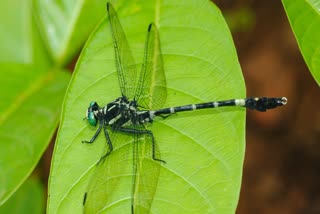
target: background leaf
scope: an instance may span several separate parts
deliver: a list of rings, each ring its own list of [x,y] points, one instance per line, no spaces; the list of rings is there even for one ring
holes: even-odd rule
[[[45,209],[44,204],[45,194],[43,185],[36,179],[32,177],[31,176],[21,187],[7,202],[7,203],[0,207],[0,213],[20,214],[26,212],[26,210],[30,213],[36,214],[40,214],[44,213]]]
[[[0,157],[0,205],[4,204],[23,183],[35,168],[39,160],[50,141],[58,124],[58,119],[60,115],[60,108],[70,75],[58,69],[52,69],[53,65],[34,20],[31,0],[21,1],[23,0],[5,0],[1,2],[0,13],[1,22],[0,29],[0,72],[2,77],[0,81],[1,85],[1,97],[0,109],[1,113],[0,122],[0,142],[1,146]],[[3,205],[5,209],[11,206],[15,199],[7,204]]]
[[[53,135],[58,122],[58,117],[60,113],[60,108],[69,77],[69,74],[58,70],[45,73],[32,66],[13,64],[0,64],[0,69],[3,73],[0,83],[1,91],[6,93],[1,93],[1,97],[0,110],[1,114],[0,121],[0,158],[0,170],[1,168],[0,179],[1,183],[0,190],[0,205],[4,203],[32,172],[39,160]]]
[[[303,56],[306,63],[314,78],[320,86],[320,30],[320,0],[282,0],[285,9],[290,23]]]
[[[220,11],[209,1],[186,0],[165,2],[153,1],[134,1],[113,3],[116,9],[137,63],[141,63],[147,27],[150,22],[154,22],[159,29],[167,82],[168,97],[164,107],[219,100],[245,96],[244,82],[230,33]],[[168,164],[162,165],[157,190],[151,211],[155,213],[234,213],[239,197],[245,141],[244,131],[245,123],[245,110],[238,108],[225,108],[175,114],[165,120],[157,118],[149,128],[153,131],[161,152],[161,156]],[[82,209],[83,196],[86,190],[90,176],[102,154],[106,142],[102,134],[93,145],[81,144],[82,140],[91,138],[95,130],[82,120],[89,104],[94,99],[103,106],[120,95],[115,65],[113,46],[108,22],[104,21],[90,38],[81,54],[64,102],[62,121],[57,139],[51,171],[48,207],[48,213],[80,213]],[[110,213],[128,213],[130,203],[131,189],[121,195],[123,203],[119,202],[105,209]],[[126,167],[128,163],[119,164],[119,168]]]
[[[50,65],[51,61],[45,48],[43,44],[33,18],[32,15],[31,4],[31,0],[27,0],[23,1],[19,0],[1,0],[0,15],[1,24],[0,27],[0,62],[13,63],[33,64],[37,64],[38,66],[47,67]]]
[[[105,4],[105,0],[92,1],[88,0],[80,1],[50,1],[34,0],[34,10],[36,15],[36,19],[49,50],[56,64],[63,65],[67,63],[79,50],[99,21],[105,15],[104,10],[101,6]]]

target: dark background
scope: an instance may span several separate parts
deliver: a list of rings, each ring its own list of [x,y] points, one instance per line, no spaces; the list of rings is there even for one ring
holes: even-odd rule
[[[221,10],[231,28],[247,88],[247,96],[287,96],[288,104],[284,107],[265,113],[259,113],[248,111],[247,116],[246,143],[246,150],[240,199],[237,210],[237,214],[257,213],[320,213],[320,110],[320,90],[310,73],[303,59],[281,2],[277,0],[262,1],[258,0],[214,0]]]

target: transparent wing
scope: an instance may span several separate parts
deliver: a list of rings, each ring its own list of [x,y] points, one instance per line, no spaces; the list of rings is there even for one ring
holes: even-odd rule
[[[129,135],[115,132],[110,132],[110,137],[115,150],[103,159],[96,165],[93,173],[86,189],[86,198],[83,205],[83,213],[87,214],[96,213],[130,213],[131,207],[132,174],[132,155],[133,137]],[[98,138],[106,144],[103,133],[101,133]],[[105,149],[101,155],[102,156],[106,153],[108,146],[106,145]]]
[[[162,107],[166,100],[167,93],[166,90],[166,82],[160,45],[160,40],[158,31],[155,25],[151,23],[148,28],[147,36],[146,41],[143,62],[139,77],[135,94],[135,99],[141,107],[148,109],[157,109]]]
[[[151,207],[158,183],[161,163],[152,159],[152,140],[150,136],[142,134],[130,134],[121,132],[117,131],[109,131],[109,135],[114,146],[114,150],[97,164],[91,177],[86,192],[86,196],[84,204],[84,213],[106,213],[108,214],[129,213],[133,210],[135,214],[141,214],[150,213]],[[132,127],[133,129],[140,130],[146,129],[142,126],[137,127]],[[98,137],[105,141],[103,134]],[[106,153],[108,146],[106,145],[105,150],[102,155]],[[157,158],[161,158],[157,149]]]
[[[115,52],[116,66],[118,75],[119,85],[121,90],[122,96],[126,96],[129,99],[133,99],[135,91],[136,79],[137,74],[136,65],[133,57],[126,37],[119,20],[115,10],[113,6],[108,2],[107,7],[108,16],[110,24],[114,47]]]
[[[138,214],[143,214],[152,213],[150,211],[154,197],[157,188],[160,171],[161,163],[152,159],[152,138],[147,135],[137,135],[138,139],[135,140],[133,146],[133,175],[132,198],[132,209],[133,213]],[[158,150],[156,150],[156,157],[160,159],[160,154]],[[145,129],[142,126],[141,129]]]

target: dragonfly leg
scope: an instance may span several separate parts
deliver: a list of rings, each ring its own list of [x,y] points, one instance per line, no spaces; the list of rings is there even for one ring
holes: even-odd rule
[[[149,130],[145,129],[146,130],[141,130],[133,129],[124,127],[120,127],[116,130],[118,131],[132,134],[149,135],[151,137],[152,141],[152,156],[153,160],[163,162],[161,163],[166,163],[165,161],[160,159],[156,157],[155,153],[156,147],[155,141],[153,133]]]
[[[95,134],[94,135],[91,139],[90,141],[83,140],[82,143],[89,143],[89,144],[93,143],[99,134],[102,128],[103,124],[101,122],[99,126],[99,127]]]
[[[107,153],[103,155],[100,159],[99,164],[100,162],[100,161],[110,154],[113,150],[113,146],[107,130],[107,128],[104,124],[103,127],[104,125],[104,129],[105,137],[106,137],[109,149],[108,149]]]

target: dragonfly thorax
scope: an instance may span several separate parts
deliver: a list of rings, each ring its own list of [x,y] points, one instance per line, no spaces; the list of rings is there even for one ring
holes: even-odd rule
[[[127,126],[146,123],[151,122],[150,116],[149,115],[149,111],[141,111],[137,110],[137,105],[136,101],[130,101],[124,96],[122,96],[109,103],[105,107],[101,107],[95,102],[91,102],[87,111],[87,115],[86,117],[90,125],[96,126],[97,122],[102,122],[106,125],[112,126],[114,128],[123,126]]]

